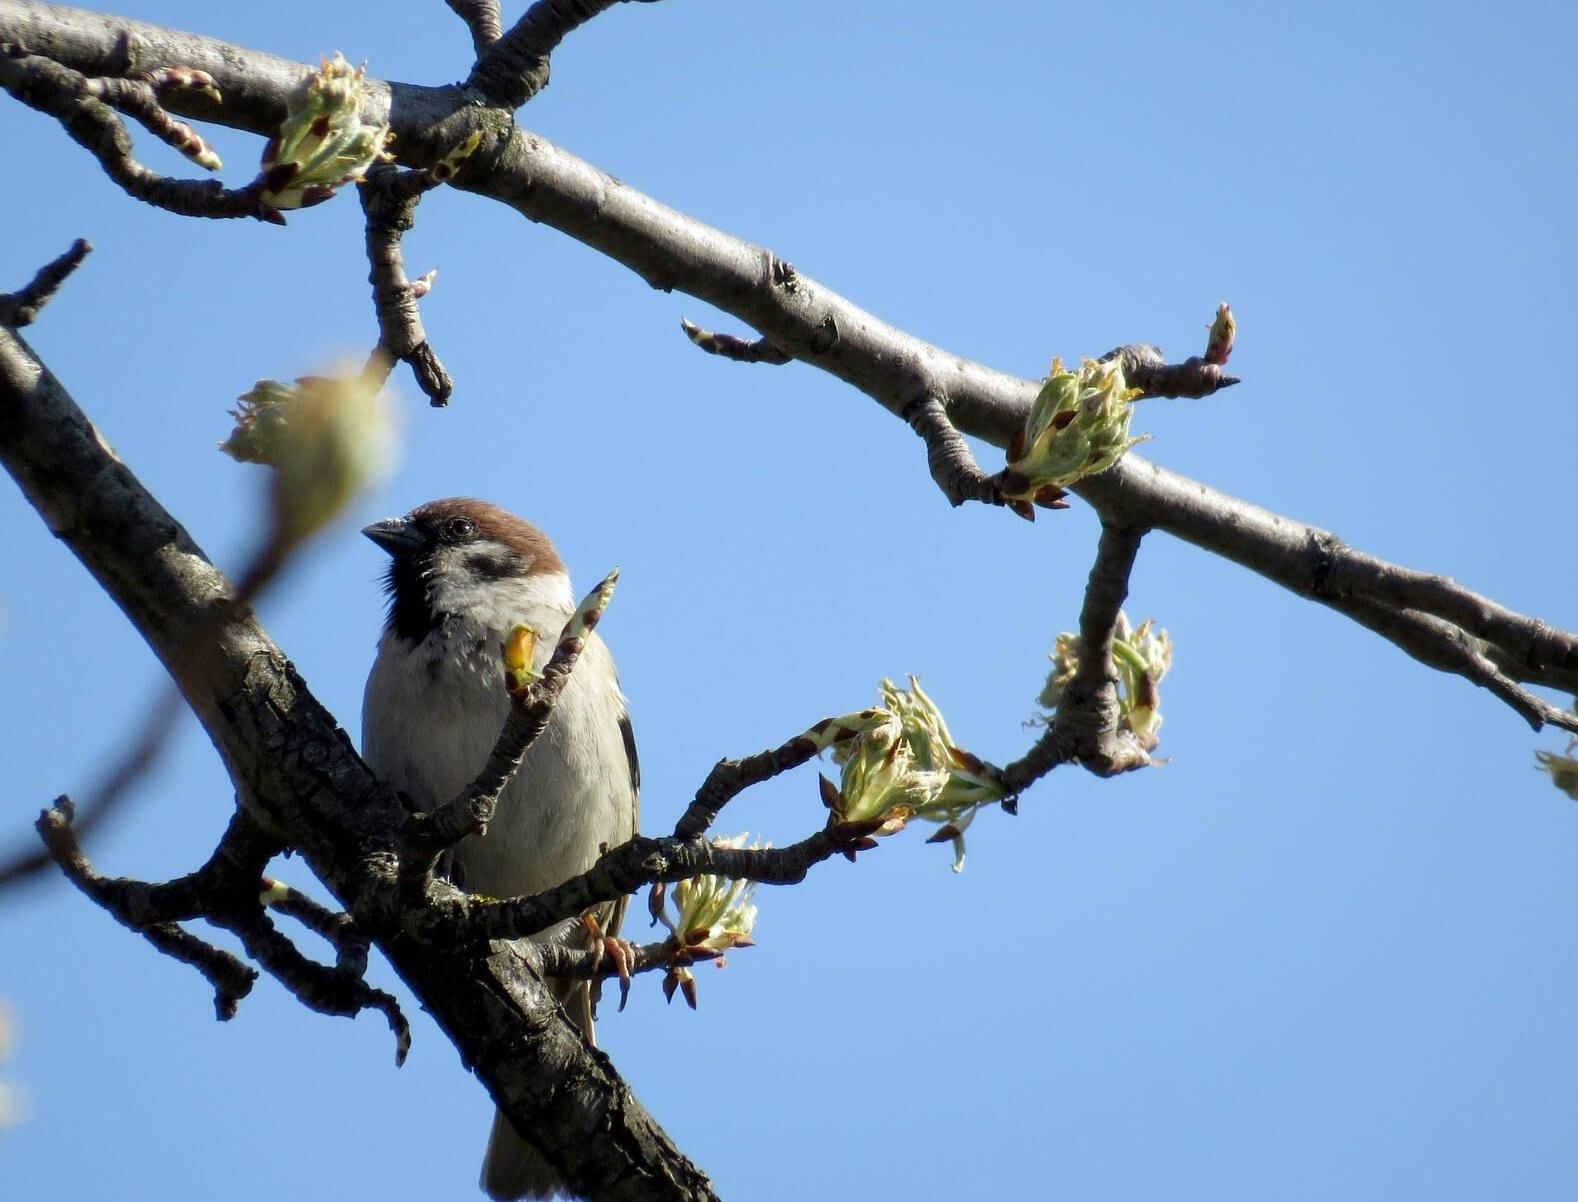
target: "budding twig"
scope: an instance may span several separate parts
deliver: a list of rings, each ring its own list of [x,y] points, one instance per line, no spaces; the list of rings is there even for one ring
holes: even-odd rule
[[[476,779],[462,792],[430,813],[413,815],[403,835],[402,854],[405,875],[412,880],[425,879],[439,855],[467,836],[485,833],[500,797],[513,779],[530,747],[546,728],[556,704],[585,645],[586,640],[605,612],[619,576],[616,568],[581,603],[563,631],[548,664],[535,679],[510,682],[511,709],[488,760]],[[529,668],[529,647],[524,660]]]
[[[380,336],[378,346],[368,364],[368,371],[386,373],[393,359],[409,364],[418,386],[434,408],[447,405],[455,384],[427,339],[417,303],[419,289],[406,276],[401,248],[402,237],[413,227],[420,196],[454,174],[445,159],[432,169],[423,171],[403,170],[382,162],[371,167],[358,193],[365,216],[365,244]],[[431,285],[431,277],[423,277],[421,295]]]
[[[0,45],[0,86],[21,102],[60,121],[69,136],[94,155],[108,176],[131,197],[178,215],[220,219],[247,218],[273,220],[260,203],[257,186],[231,190],[214,180],[185,180],[168,178],[142,165],[134,158],[131,138],[116,111],[94,93],[110,95],[134,108],[143,122],[164,130],[159,135],[169,142],[172,137],[198,137],[188,129],[181,135],[173,118],[156,119],[152,115],[158,104],[155,96],[141,92],[140,86],[123,80],[113,86],[93,80],[50,59],[10,43]],[[185,153],[200,154],[189,140],[182,148]]]
[[[1098,775],[1111,776],[1148,765],[1149,756],[1132,735],[1120,729],[1112,644],[1120,610],[1127,595],[1129,579],[1144,531],[1104,525],[1086,590],[1080,618],[1080,652],[1077,669],[1044,735],[1026,755],[1002,768],[1001,780],[1010,793],[1018,793],[1062,762],[1077,762]]]
[[[1226,374],[1219,365],[1197,355],[1177,364],[1168,364],[1157,347],[1147,344],[1130,344],[1115,349],[1100,357],[1102,362],[1116,358],[1121,360],[1127,381],[1133,386],[1140,389],[1144,398],[1203,398],[1242,382],[1239,378]]]
[[[736,760],[722,759],[715,765],[675,827],[675,839],[695,839],[709,830],[726,804],[745,789],[805,763],[821,752],[859,734],[885,715],[877,710],[870,709],[842,717],[823,719],[805,731],[775,748]]]
[[[555,887],[530,896],[494,901],[470,898],[452,911],[454,926],[445,929],[473,939],[515,939],[534,935],[568,918],[577,917],[598,904],[613,901],[654,883],[680,881],[706,875],[771,884],[795,884],[804,879],[810,868],[844,851],[844,844],[826,828],[798,842],[779,848],[720,847],[704,837],[684,839],[638,836],[603,854],[590,869]]]
[[[357,926],[350,914],[331,910],[289,885],[270,877],[263,877],[260,900],[267,908],[292,917],[331,944],[336,950],[336,966],[359,977],[365,974],[371,941]]]

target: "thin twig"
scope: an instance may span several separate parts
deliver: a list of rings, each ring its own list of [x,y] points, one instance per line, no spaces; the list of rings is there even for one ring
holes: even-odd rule
[[[448,7],[464,20],[471,35],[475,54],[479,59],[502,35],[502,25],[498,0],[446,0]]]
[[[11,44],[0,44],[0,86],[21,102],[60,121],[69,136],[94,155],[108,176],[131,197],[178,215],[220,219],[243,218],[274,220],[260,204],[255,187],[231,191],[215,180],[182,180],[165,177],[141,164],[134,158],[131,137],[113,108],[93,96],[94,82],[65,66]]]
[[[970,500],[1001,506],[1007,504],[1001,491],[1001,473],[989,476],[980,469],[965,440],[949,419],[943,398],[929,394],[917,400],[902,415],[926,444],[929,472],[950,503],[956,507]],[[1033,510],[1026,503],[1020,502],[1012,506],[1017,514],[1033,519]],[[1054,507],[1067,507],[1060,500]]]
[[[1432,615],[1406,609],[1399,610],[1367,598],[1348,598],[1328,603],[1384,637],[1418,661],[1439,670],[1460,675],[1491,692],[1526,720],[1536,732],[1548,724],[1578,735],[1578,713],[1555,706],[1521,686],[1486,655],[1483,646],[1457,626]]]
[[[783,848],[724,848],[703,837],[685,840],[639,836],[603,854],[591,869],[559,885],[532,896],[496,901],[459,897],[459,906],[444,915],[444,929],[474,939],[513,939],[533,935],[604,902],[613,901],[659,881],[671,883],[706,874],[776,885],[799,884],[811,867],[845,851],[845,845],[833,831],[823,830]],[[409,915],[417,923],[425,921],[421,915]]]
[[[1117,348],[1100,357],[1103,362],[1119,356],[1123,364],[1125,380],[1132,387],[1141,388],[1144,398],[1203,398],[1241,382],[1239,378],[1226,374],[1219,365],[1197,356],[1176,364],[1167,364],[1159,348],[1148,344],[1132,344]]]
[[[181,929],[171,920],[152,917],[162,906],[152,901],[139,915],[135,902],[139,894],[151,894],[157,887],[99,876],[82,851],[72,828],[74,808],[69,798],[62,797],[42,813],[36,826],[52,858],[73,884],[123,924],[141,934],[160,951],[198,969],[214,988],[216,1014],[222,1021],[234,1017],[239,1001],[249,993],[258,974],[233,955],[213,946]],[[185,895],[189,881],[172,883]]]
[[[615,570],[592,590],[572,615],[542,673],[523,688],[510,689],[511,709],[488,760],[473,782],[459,794],[429,813],[412,815],[404,833],[401,850],[403,869],[409,879],[419,879],[431,872],[435,858],[467,836],[485,834],[500,797],[515,776],[527,752],[546,728],[587,640],[606,609],[618,574]]]
[[[135,120],[151,134],[197,165],[211,171],[222,168],[219,157],[202,136],[184,122],[174,117],[162,106],[156,87],[146,80],[115,78],[99,78],[85,80],[85,94],[101,101]],[[184,81],[180,86],[210,93],[217,102],[219,95],[211,77],[201,72],[188,72],[181,77]],[[169,81],[175,78],[168,73],[164,78]]]
[[[397,1067],[405,1062],[411,1043],[411,1028],[394,996],[366,983],[357,972],[319,964],[302,954],[275,926],[260,906],[247,911],[205,915],[208,920],[238,935],[246,952],[309,1009],[330,1015],[354,1018],[364,1010],[371,1009],[383,1014],[396,1040],[395,1060]]]
[[[1144,531],[1104,524],[1095,560],[1086,587],[1080,619],[1080,649],[1075,675],[1066,687],[1048,729],[1026,755],[1002,768],[1000,776],[1010,794],[1017,794],[1061,763],[1077,762],[1098,775],[1110,776],[1148,765],[1150,758],[1134,737],[1121,729],[1111,645]]]
[[[465,86],[481,93],[494,103],[513,109],[521,107],[549,83],[549,57],[568,34],[622,0],[537,0],[510,29],[481,52]]]
[[[41,268],[29,283],[16,293],[0,295],[0,323],[15,329],[25,328],[33,322],[66,280],[76,269],[93,247],[84,239],[78,238],[68,250]]]
[[[675,827],[674,837],[681,840],[696,839],[712,827],[724,806],[741,792],[804,763],[823,751],[856,736],[882,713],[878,710],[868,710],[841,718],[825,718],[777,747],[739,759],[722,759],[714,766]]]
[[[336,950],[336,967],[359,977],[365,975],[371,943],[349,914],[331,910],[293,887],[276,879],[264,877],[259,900],[268,908],[293,918],[328,942]]]
[[[428,341],[417,303],[418,289],[406,276],[400,240],[413,227],[420,196],[443,182],[446,177],[432,171],[409,171],[380,162],[369,169],[358,193],[365,215],[365,242],[380,340],[368,369],[379,369],[379,352],[410,365],[419,388],[435,408],[447,405],[454,388],[453,381]],[[432,279],[424,276],[423,294]]]
[[[674,937],[645,944],[626,944],[623,961],[615,960],[600,947],[588,949],[552,942],[523,942],[526,955],[542,976],[566,979],[603,981],[616,977],[625,978],[647,972],[723,960],[727,953],[701,948],[683,948]]]

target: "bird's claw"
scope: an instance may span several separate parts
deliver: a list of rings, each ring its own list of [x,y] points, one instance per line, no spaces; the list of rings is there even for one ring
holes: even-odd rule
[[[618,1008],[622,1013],[627,1003],[637,954],[636,945],[631,941],[604,933],[594,916],[589,914],[582,917],[590,938],[589,943],[593,958],[594,972],[601,972],[605,956],[611,960],[616,970],[620,983],[620,1003]]]

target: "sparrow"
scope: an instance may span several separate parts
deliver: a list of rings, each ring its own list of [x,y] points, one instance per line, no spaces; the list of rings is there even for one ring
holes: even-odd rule
[[[427,811],[458,795],[482,769],[509,711],[501,647],[513,627],[524,624],[537,634],[534,668],[543,668],[576,605],[569,577],[552,541],[533,525],[488,502],[456,497],[430,502],[401,517],[373,523],[362,532],[391,556],[386,575],[387,617],[363,697],[363,758],[381,778]],[[545,728],[501,797],[486,835],[469,837],[452,849],[451,880],[464,889],[495,897],[525,896],[551,887],[590,868],[603,849],[625,843],[637,830],[639,770],[628,709],[609,650],[594,632],[588,639]],[[480,1184],[492,1199],[547,1199],[564,1192],[564,1183],[500,1112],[494,1118]],[[555,990],[573,1022],[593,1041],[593,992],[588,983],[567,982]],[[606,936],[617,936],[626,906],[623,899],[595,915]],[[588,937],[583,923],[573,919],[533,939],[579,940]]]

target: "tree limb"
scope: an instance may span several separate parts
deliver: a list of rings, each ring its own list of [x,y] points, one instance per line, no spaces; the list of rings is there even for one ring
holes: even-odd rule
[[[373,109],[387,103],[401,162],[421,168],[441,160],[475,131],[484,143],[456,186],[495,199],[606,254],[662,290],[680,289],[742,319],[779,351],[842,378],[902,418],[917,396],[947,396],[949,419],[958,431],[1006,448],[1024,422],[1039,382],[1015,377],[947,352],[883,322],[771,254],[665,206],[491,111],[470,105],[463,90],[371,81]],[[1486,640],[1484,652],[1508,678],[1578,692],[1578,635],[1497,605],[1455,586],[1422,586],[1419,579],[1442,580],[1350,550],[1329,532],[1280,516],[1159,467],[1131,452],[1109,471],[1081,480],[1072,490],[1096,508],[1106,523],[1165,531],[1346,613],[1328,592],[1334,586],[1373,590],[1373,599],[1399,609],[1402,595],[1421,597],[1420,609]],[[0,40],[19,42],[87,75],[112,74],[118,39],[129,33],[136,67],[185,66],[211,74],[226,98],[221,110],[199,92],[172,93],[165,103],[175,111],[269,136],[284,117],[286,95],[308,67],[218,41],[85,11],[44,4],[0,0]],[[1560,713],[1546,720],[1578,732],[1578,717]],[[1328,548],[1317,560],[1309,554],[1312,544]]]
[[[17,334],[0,327],[0,458],[57,537],[67,544],[122,609],[174,676],[220,752],[253,821],[268,835],[294,847],[350,914],[378,919],[400,891],[395,846],[408,815],[397,797],[365,768],[345,736],[248,612],[235,613],[227,581],[114,454],[59,384]],[[576,1191],[597,1199],[711,1199],[711,1185],[655,1123],[604,1056],[595,1058],[532,967],[515,950],[467,941],[427,944],[373,922],[366,928],[515,1125],[528,1133]],[[203,643],[200,657],[188,644]]]

